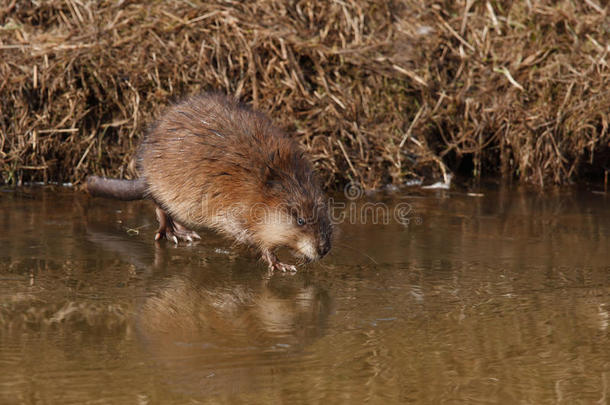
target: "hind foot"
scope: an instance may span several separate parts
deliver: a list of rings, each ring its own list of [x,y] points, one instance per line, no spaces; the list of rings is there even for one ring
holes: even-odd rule
[[[195,232],[185,227],[171,218],[164,210],[159,207],[156,207],[156,215],[159,222],[159,227],[155,235],[155,240],[157,241],[165,238],[177,244],[179,240],[191,242],[202,238]]]
[[[268,267],[271,272],[278,270],[283,272],[287,272],[296,273],[298,269],[293,265],[288,265],[280,262],[276,255],[270,251],[266,250],[263,250],[262,255],[262,259],[268,263]]]

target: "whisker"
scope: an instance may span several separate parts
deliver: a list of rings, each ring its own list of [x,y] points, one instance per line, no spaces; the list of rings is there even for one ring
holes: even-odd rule
[[[319,261],[318,260],[317,265],[326,270],[330,269],[330,266],[324,264],[323,262]]]
[[[357,249],[343,243],[336,242],[334,242],[340,246],[347,248],[367,258],[373,263],[376,265],[379,265],[379,263],[373,258],[369,255]]]

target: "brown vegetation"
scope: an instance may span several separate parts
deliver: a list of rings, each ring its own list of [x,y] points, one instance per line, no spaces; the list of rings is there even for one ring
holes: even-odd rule
[[[183,95],[206,90],[222,90],[270,113],[274,120],[301,139],[329,186],[356,179],[369,189],[391,182],[398,185],[411,178],[433,178],[450,171],[461,171],[475,177],[502,174],[538,184],[561,183],[575,179],[589,167],[598,175],[608,168],[610,91],[610,23],[607,0],[521,1],[422,1],[387,2],[367,0],[325,1],[174,1],[161,2],[58,0],[42,2],[4,0],[0,6],[0,171],[5,182],[48,180],[80,182],[87,174],[128,177],[136,176],[132,157],[142,132],[167,103]]]

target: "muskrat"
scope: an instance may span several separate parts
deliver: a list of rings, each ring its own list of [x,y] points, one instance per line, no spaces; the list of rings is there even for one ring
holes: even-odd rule
[[[141,176],[138,180],[107,179],[93,176],[87,179],[87,189],[91,194],[128,200],[150,198],[157,204],[156,213],[160,224],[154,239],[168,238],[178,244],[178,239],[190,241],[201,238],[193,229],[211,228],[241,243],[257,247],[271,270],[296,270],[295,266],[281,263],[274,252],[281,247],[288,247],[296,256],[308,261],[320,259],[330,251],[332,229],[326,198],[310,163],[297,143],[275,126],[267,116],[240,103],[231,97],[214,93],[190,97],[168,108],[146,134],[136,156]]]

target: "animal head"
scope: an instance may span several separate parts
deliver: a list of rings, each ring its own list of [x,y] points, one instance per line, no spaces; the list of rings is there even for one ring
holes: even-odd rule
[[[326,198],[319,185],[308,162],[299,154],[283,159],[281,157],[270,155],[271,164],[264,169],[262,189],[263,193],[263,204],[259,207],[262,215],[256,215],[260,223],[257,228],[259,239],[265,242],[265,248],[287,247],[291,249],[295,255],[309,261],[318,260],[327,254],[331,248],[332,226]]]

